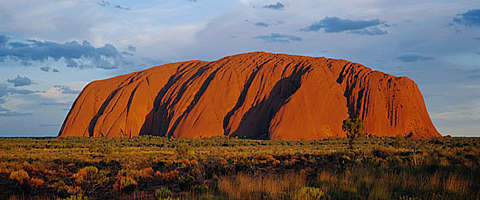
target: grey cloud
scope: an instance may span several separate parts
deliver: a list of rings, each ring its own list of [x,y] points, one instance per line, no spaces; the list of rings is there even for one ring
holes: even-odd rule
[[[14,59],[14,60],[19,61],[22,65],[26,66],[30,66],[33,64],[31,62],[23,60]]]
[[[131,10],[131,8],[119,5],[116,5],[115,8],[123,10]]]
[[[130,45],[127,47],[128,51],[132,52],[136,52],[136,47],[131,45]]]
[[[122,54],[126,56],[134,56],[134,54],[126,51],[123,51]]]
[[[0,36],[0,47],[2,47],[8,42],[9,38],[5,36],[1,35]]]
[[[17,75],[17,77],[13,79],[8,79],[7,82],[14,84],[15,87],[23,86],[27,86],[32,84],[32,83],[31,79],[27,78],[29,77],[23,76],[24,77]]]
[[[473,80],[480,80],[480,74],[478,75],[470,75],[466,78]]]
[[[0,98],[8,95],[21,94],[21,95],[32,94],[38,91],[35,91],[23,89],[10,88],[3,84],[0,84]]]
[[[7,111],[3,112],[0,112],[0,117],[17,117],[26,116],[30,116],[33,114],[31,113],[23,113],[12,111]]]
[[[43,127],[59,127],[62,125],[60,124],[41,124],[38,126]]]
[[[10,42],[9,45],[11,48],[24,48],[29,46],[28,44],[20,42]]]
[[[453,20],[455,23],[467,26],[480,26],[480,9],[473,9],[461,14],[458,14]]]
[[[0,85],[0,98],[5,96],[8,95],[7,87],[3,85]],[[3,100],[2,100],[3,102],[5,101]]]
[[[397,59],[403,62],[410,62],[425,61],[431,60],[435,59],[432,57],[428,57],[415,54],[404,54],[406,55],[402,55],[396,58]]]
[[[38,126],[43,127],[58,127],[62,125],[60,124],[41,124]]]
[[[282,3],[278,2],[275,4],[271,4],[263,6],[263,8],[265,8],[277,10],[283,9],[285,7]]]
[[[8,94],[18,94],[23,95],[32,94],[38,91],[27,90],[25,89],[20,89],[8,88],[7,90]]]
[[[43,103],[39,103],[39,105],[44,106],[71,106],[72,103],[67,103],[51,102],[41,102]]]
[[[269,25],[269,24],[262,22],[258,22],[254,24],[256,25],[254,26],[268,27]]]
[[[363,35],[383,35],[388,34],[388,32],[377,27],[370,27],[372,28],[358,30],[352,31],[351,32],[351,33]]]
[[[0,107],[0,117],[12,117],[25,116],[29,116],[33,114],[31,113],[23,113],[12,111],[8,109],[1,106]]]
[[[476,37],[472,39],[479,40],[480,40],[480,37]]]
[[[385,30],[380,29],[380,27],[388,27],[389,25],[383,22],[378,19],[368,20],[357,20],[343,19],[336,17],[326,17],[319,21],[314,23],[311,25],[301,29],[301,31],[314,31],[316,32],[322,29],[327,33],[334,33],[345,32],[354,34],[373,35],[383,35],[389,33]]]
[[[280,42],[287,43],[293,41],[302,41],[302,38],[296,36],[290,35],[285,35],[277,33],[272,33],[269,35],[262,35],[254,37],[254,39],[260,39],[265,41],[266,42]]]
[[[0,59],[9,58],[20,62],[23,64],[27,64],[36,61],[44,61],[51,58],[57,61],[63,60],[68,67],[77,67],[81,68],[94,67],[106,69],[113,69],[125,64],[124,58],[123,58],[121,53],[111,44],[106,44],[102,47],[96,48],[86,41],[80,43],[76,41],[68,42],[62,44],[53,42],[45,41],[30,40],[23,42],[11,42],[7,43],[3,46],[0,46]]]
[[[110,2],[108,1],[103,0],[97,3],[99,6],[105,7],[110,6]]]
[[[81,92],[79,90],[75,90],[69,87],[70,86],[60,85],[54,85],[54,88],[57,88],[61,90],[63,94],[77,94]]]
[[[110,7],[111,3],[108,1],[103,0],[99,2],[96,3],[100,6],[103,7]],[[112,7],[114,8],[124,10],[131,10],[131,8],[124,6],[120,5],[116,5]]]
[[[480,80],[480,69],[476,69],[474,70],[470,70],[466,71],[466,74],[468,74],[467,78],[473,80]],[[480,53],[479,54],[480,56]]]
[[[50,71],[50,67],[44,66],[46,67],[40,67],[40,70],[45,72],[49,72]]]

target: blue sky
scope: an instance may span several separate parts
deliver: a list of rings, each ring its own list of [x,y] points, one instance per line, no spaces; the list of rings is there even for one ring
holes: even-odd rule
[[[229,55],[252,51],[262,51],[346,59],[390,74],[409,77],[416,81],[423,93],[428,110],[434,123],[441,133],[456,136],[480,136],[480,1],[462,0],[453,1],[441,0],[408,0],[402,1],[386,0],[338,1],[296,0],[269,1],[257,0],[177,0],[173,1],[159,0],[148,1],[144,0],[64,0],[60,1],[44,0],[0,1],[0,86],[0,136],[56,136],[63,121],[73,101],[84,86],[91,81],[140,70],[156,65],[191,59],[214,60]]]

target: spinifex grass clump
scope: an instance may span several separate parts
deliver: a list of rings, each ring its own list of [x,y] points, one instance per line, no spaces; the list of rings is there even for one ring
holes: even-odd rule
[[[146,136],[120,139],[70,138],[55,139],[5,138],[0,141],[0,199],[10,199],[41,198],[45,199],[68,198],[108,199],[113,197],[123,199],[173,199],[177,198],[190,199],[389,199],[480,199],[480,138],[462,138],[422,140],[407,140],[399,137],[382,139],[366,138],[352,140],[353,149],[349,149],[349,138],[312,141],[281,141],[249,140],[221,137],[206,139],[169,139],[161,137]]]

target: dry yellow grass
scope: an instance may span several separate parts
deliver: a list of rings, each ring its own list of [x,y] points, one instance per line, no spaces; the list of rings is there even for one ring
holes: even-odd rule
[[[282,175],[259,175],[255,176],[244,174],[239,174],[234,176],[228,177],[223,177],[219,179],[218,185],[218,189],[223,193],[227,194],[227,196],[237,199],[258,199],[262,197],[262,195],[267,195],[272,198],[284,198],[291,194],[293,194],[305,185],[305,177],[292,173]]]

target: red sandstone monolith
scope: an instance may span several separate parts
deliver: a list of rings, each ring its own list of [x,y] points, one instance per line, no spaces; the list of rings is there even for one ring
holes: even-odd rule
[[[287,140],[309,140],[346,136],[341,127],[343,120],[351,117],[363,119],[367,134],[386,136],[408,135],[414,138],[431,138],[440,136],[432,123],[425,106],[423,98],[416,84],[409,78],[392,76],[378,71],[374,71],[362,65],[342,60],[257,52],[226,57],[213,62],[199,61],[191,61],[168,64],[104,80],[92,82],[85,87],[74,103],[59,133],[59,137],[76,136],[105,137],[131,137],[141,135],[153,135],[180,138],[202,138],[216,136],[235,136],[253,138]]]

